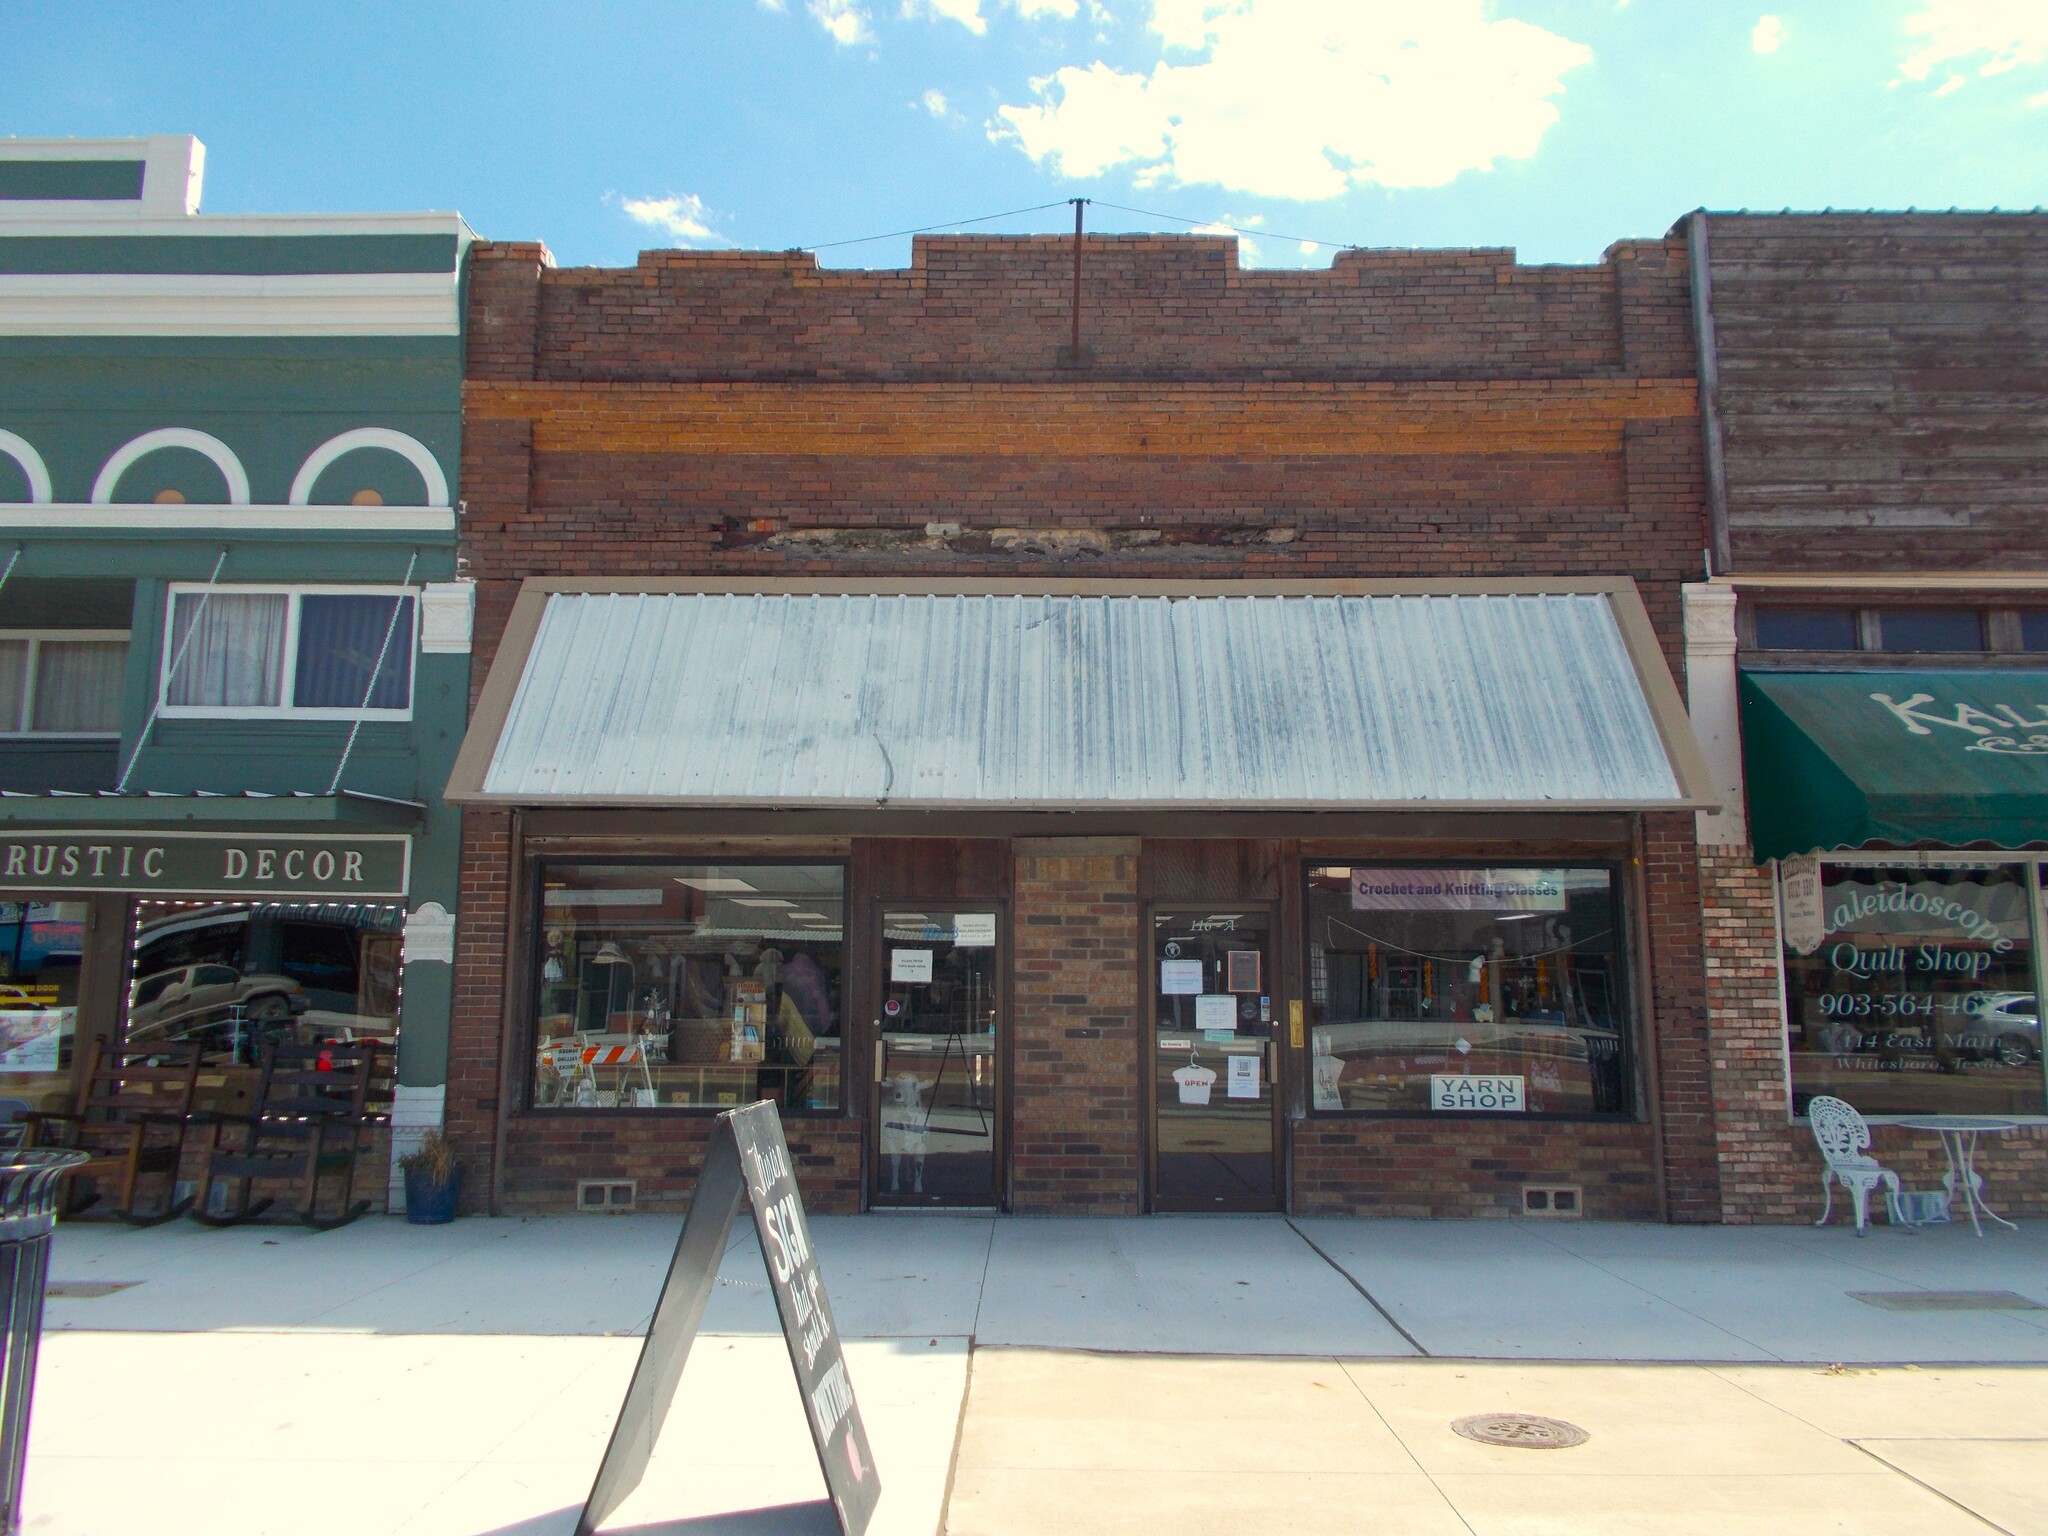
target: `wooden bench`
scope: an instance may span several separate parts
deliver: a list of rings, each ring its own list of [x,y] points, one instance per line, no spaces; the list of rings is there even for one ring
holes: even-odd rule
[[[25,1146],[82,1150],[90,1156],[73,1177],[91,1177],[96,1187],[80,1198],[75,1182],[66,1214],[77,1214],[101,1200],[100,1181],[110,1182],[119,1190],[115,1214],[132,1225],[151,1226],[181,1214],[191,1203],[176,1200],[176,1187],[200,1064],[199,1048],[193,1044],[162,1044],[140,1049],[102,1041],[95,1043],[80,1109],[72,1114],[30,1112],[26,1117]],[[143,1178],[160,1174],[166,1182],[160,1207],[149,1214],[138,1209],[137,1198]]]

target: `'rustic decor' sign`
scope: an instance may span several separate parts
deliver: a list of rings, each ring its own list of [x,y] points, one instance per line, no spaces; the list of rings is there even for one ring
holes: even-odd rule
[[[234,897],[334,896],[346,899],[400,897],[407,893],[411,840],[403,835],[307,836],[249,833],[40,831],[0,835],[0,890],[48,892],[95,891]]]

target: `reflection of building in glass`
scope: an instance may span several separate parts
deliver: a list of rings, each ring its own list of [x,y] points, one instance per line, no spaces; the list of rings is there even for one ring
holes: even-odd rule
[[[1632,1064],[1626,1040],[1615,873],[1607,868],[1426,873],[1517,877],[1416,883],[1412,908],[1376,883],[1362,895],[1358,870],[1339,866],[1311,870],[1306,913],[1315,976],[1314,1107],[1319,1110],[1368,1109],[1427,1112],[1438,1105],[1434,1080],[1455,1074],[1520,1078],[1517,1107],[1529,1114],[1622,1115],[1632,1110]]]

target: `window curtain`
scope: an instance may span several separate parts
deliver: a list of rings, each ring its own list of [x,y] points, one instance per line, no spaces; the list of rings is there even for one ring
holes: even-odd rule
[[[45,638],[39,647],[32,730],[42,732],[118,734],[127,645],[126,641],[62,641]]]
[[[302,599],[294,695],[296,708],[362,709],[371,670],[383,648],[384,662],[368,700],[367,708],[399,710],[408,707],[413,636],[412,599],[377,595],[308,595]],[[400,606],[393,624],[394,603]],[[385,649],[387,629],[391,640]]]
[[[28,642],[23,639],[0,640],[0,732],[15,732],[25,728],[21,716],[25,692],[24,688]]]
[[[283,594],[234,594],[216,590],[209,595],[191,591],[175,594],[170,658],[177,664],[166,691],[166,702],[172,706],[262,707],[279,705],[289,598]]]

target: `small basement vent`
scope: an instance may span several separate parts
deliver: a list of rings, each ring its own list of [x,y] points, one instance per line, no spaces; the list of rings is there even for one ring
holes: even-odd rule
[[[637,1200],[637,1180],[580,1180],[577,1187],[577,1210],[588,1213],[609,1214],[634,1211]]]
[[[1583,1216],[1583,1191],[1581,1186],[1561,1186],[1523,1185],[1522,1190],[1522,1215],[1532,1217],[1557,1218],[1579,1218]]]

